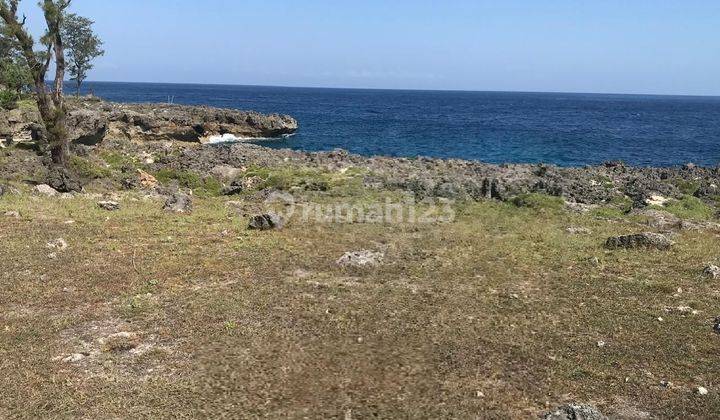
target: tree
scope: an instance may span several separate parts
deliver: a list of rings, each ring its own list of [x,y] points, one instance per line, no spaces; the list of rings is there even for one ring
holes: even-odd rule
[[[26,65],[17,59],[2,59],[0,62],[0,83],[8,90],[15,94],[15,96],[19,98],[28,88],[32,83],[31,76]]]
[[[80,89],[82,84],[87,77],[87,72],[93,68],[92,61],[98,57],[104,55],[105,51],[101,48],[103,43],[93,31],[92,26],[94,22],[87,18],[73,14],[67,14],[65,18],[63,29],[63,38],[68,57],[68,66],[71,77],[76,83],[77,95],[80,96]]]
[[[45,35],[41,38],[41,44],[45,47],[45,51],[35,51],[35,42],[33,38],[25,27],[26,17],[19,19],[17,13],[20,0],[0,0],[0,15],[6,26],[6,30],[17,42],[18,49],[26,62],[32,78],[36,95],[36,100],[42,121],[53,164],[63,168],[67,167],[69,151],[67,123],[67,111],[64,100],[63,87],[66,65],[62,35],[62,30],[65,11],[70,5],[71,0],[42,0],[39,4],[43,12],[47,27]],[[45,80],[53,56],[55,63],[55,79],[51,90],[49,90]]]

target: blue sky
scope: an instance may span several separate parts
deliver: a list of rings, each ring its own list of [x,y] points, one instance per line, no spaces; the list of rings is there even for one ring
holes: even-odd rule
[[[720,95],[720,2],[716,0],[384,0],[111,0],[74,0],[73,10],[96,21],[96,30],[106,42],[107,53],[90,76],[91,80],[120,81],[181,82],[299,86],[484,90],[683,94]],[[35,0],[22,1],[35,31],[42,27]]]

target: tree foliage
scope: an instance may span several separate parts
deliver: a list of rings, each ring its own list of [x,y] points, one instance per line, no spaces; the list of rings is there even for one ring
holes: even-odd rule
[[[0,17],[5,24],[4,33],[12,39],[25,63],[32,78],[38,107],[43,123],[53,163],[63,167],[67,166],[69,150],[66,119],[67,115],[67,110],[64,102],[63,87],[66,65],[62,34],[63,20],[71,0],[43,0],[39,3],[44,15],[47,29],[40,41],[45,50],[40,52],[35,51],[36,42],[25,26],[26,17],[18,18],[18,12],[19,0],[0,0]],[[46,76],[53,56],[55,63],[55,78],[52,89],[48,90],[46,83]]]
[[[62,32],[68,59],[68,69],[72,79],[76,82],[77,94],[79,95],[82,83],[86,80],[88,71],[94,67],[92,61],[98,57],[102,56],[105,52],[102,48],[103,43],[93,31],[92,26],[94,22],[87,18],[73,14],[67,14],[65,18]]]

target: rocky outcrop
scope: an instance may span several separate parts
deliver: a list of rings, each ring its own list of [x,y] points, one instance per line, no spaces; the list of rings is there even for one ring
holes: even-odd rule
[[[250,112],[201,106],[188,106],[153,104],[136,104],[132,105],[108,103],[102,103],[95,112],[100,114],[100,118],[108,118],[108,135],[131,140],[163,140],[207,143],[231,140],[235,141],[250,140],[260,138],[276,138],[296,133],[298,126],[297,120],[285,115],[266,115],[255,112]]]
[[[606,248],[611,249],[618,249],[622,248],[627,249],[636,249],[641,248],[650,249],[667,250],[672,247],[673,242],[664,235],[650,232],[614,237],[609,238],[606,242]]]
[[[252,230],[278,230],[283,228],[285,223],[283,218],[279,215],[273,212],[268,213],[259,215],[252,216],[247,227]]]
[[[181,192],[175,192],[170,195],[166,200],[164,207],[165,211],[176,213],[191,213],[193,208],[192,199],[190,196]]]
[[[96,145],[108,137],[138,141],[178,141],[204,143],[223,141],[240,141],[261,138],[276,138],[293,134],[298,130],[298,122],[288,115],[266,115],[254,112],[215,108],[203,106],[186,106],[163,104],[121,104],[86,98],[68,98],[68,107],[69,111],[67,120],[70,139],[73,143],[87,145]],[[41,139],[45,136],[39,113],[32,110],[15,110],[0,113],[0,138],[12,141],[27,141]]]

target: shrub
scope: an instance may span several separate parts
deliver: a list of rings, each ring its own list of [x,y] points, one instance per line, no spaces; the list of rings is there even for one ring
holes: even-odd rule
[[[75,173],[84,178],[96,179],[108,177],[111,175],[111,171],[89,160],[76,156],[72,156],[70,162],[71,167]]]
[[[685,196],[679,200],[674,200],[668,204],[662,209],[679,217],[685,219],[707,220],[714,218],[717,209],[715,209],[698,198],[691,196]]]
[[[0,107],[6,110],[9,110],[17,108],[18,95],[14,92],[10,90],[4,89],[0,91]]]
[[[220,181],[212,177],[203,177],[194,172],[169,169],[163,169],[154,174],[157,180],[163,183],[173,182],[177,182],[178,186],[193,190],[194,194],[200,197],[221,196],[223,187]]]

